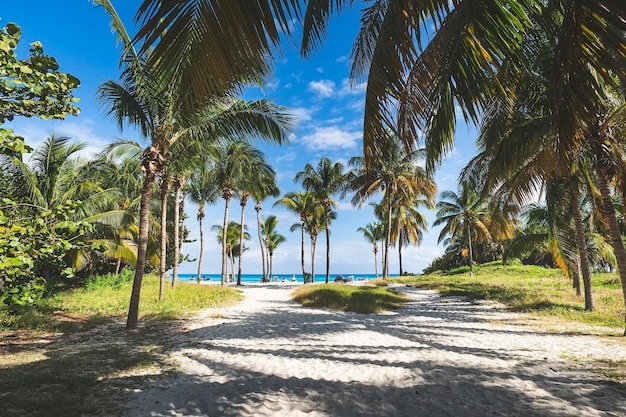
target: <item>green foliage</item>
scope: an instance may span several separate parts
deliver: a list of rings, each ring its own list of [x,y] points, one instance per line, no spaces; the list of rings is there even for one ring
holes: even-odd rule
[[[307,307],[314,307],[369,314],[398,309],[402,307],[407,299],[402,295],[383,287],[359,286],[355,286],[339,284],[321,284],[319,285],[310,285],[299,287],[294,293],[294,300]]]
[[[32,42],[29,50],[30,54],[25,60],[18,60],[15,52],[18,46],[21,35],[21,28],[13,23],[8,23],[6,27],[0,30],[0,124],[17,116],[63,119],[69,115],[77,115],[80,110],[73,105],[79,100],[73,97],[73,90],[79,86],[80,82],[77,78],[68,73],[58,72],[59,66],[55,58],[45,55],[40,42]]]
[[[531,265],[507,264],[500,262],[490,262],[474,268],[474,278],[456,272],[466,271],[465,267],[450,272],[393,279],[392,282],[413,285],[423,288],[435,289],[444,295],[462,295],[474,299],[494,300],[503,303],[511,310],[539,315],[544,318],[546,323],[557,323],[557,328],[564,323],[570,323],[569,328],[573,331],[584,331],[580,324],[615,328],[619,333],[623,332],[624,310],[618,276],[614,273],[595,274],[593,278],[594,296],[598,301],[594,312],[585,311],[583,297],[577,297],[571,283],[559,269]]]
[[[123,269],[119,274],[110,273],[95,275],[88,278],[85,283],[84,288],[87,291],[96,291],[103,288],[108,288],[119,289],[131,282],[132,282],[134,275],[134,271],[127,269]]]
[[[45,55],[40,41],[31,43],[30,54],[27,58],[22,60],[18,59],[15,52],[18,46],[21,35],[21,28],[13,23],[8,23],[6,27],[0,30],[0,154],[18,156],[32,150],[24,143],[23,138],[14,134],[12,130],[1,127],[5,120],[11,120],[16,116],[31,117],[35,116],[44,119],[62,119],[70,115],[77,115],[80,110],[73,105],[79,100],[73,96],[73,90],[80,85],[80,81],[72,75],[58,71],[59,66],[55,58]]]
[[[91,250],[95,248],[81,238],[93,229],[89,223],[78,221],[71,221],[67,218],[78,210],[79,204],[71,201],[58,205],[53,209],[44,209],[37,207],[20,205],[4,198],[4,205],[0,207],[0,270],[4,272],[0,279],[0,298],[6,304],[13,306],[23,306],[35,303],[43,295],[48,279],[61,277],[72,278],[75,272],[67,263],[65,258],[68,252],[76,250]]]

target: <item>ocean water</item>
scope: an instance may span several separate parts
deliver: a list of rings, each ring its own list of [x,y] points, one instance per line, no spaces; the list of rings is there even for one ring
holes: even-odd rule
[[[376,274],[330,274],[330,282],[333,282],[337,276],[342,275],[344,278],[351,277],[356,281],[370,280],[376,278]],[[293,276],[298,283],[304,283],[302,274],[273,274],[277,281],[292,281]],[[262,274],[242,274],[242,283],[256,283],[261,282]],[[204,281],[221,282],[221,274],[201,274],[201,279]],[[197,278],[197,274],[179,274],[179,281],[195,281]],[[316,274],[315,279],[316,284],[325,282],[325,274]],[[392,277],[398,275],[391,275]]]

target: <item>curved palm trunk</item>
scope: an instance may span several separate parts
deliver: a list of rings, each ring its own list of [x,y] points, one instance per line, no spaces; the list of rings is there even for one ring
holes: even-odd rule
[[[265,258],[265,254],[264,247],[261,230],[261,224],[260,215],[261,207],[260,203],[255,204],[255,209],[257,216],[257,232],[259,241],[259,245],[261,253],[262,264],[263,280],[267,280],[267,272]]]
[[[203,253],[204,248],[203,225],[203,218],[205,217],[204,210],[204,203],[200,203],[198,210],[197,218],[199,222],[199,230],[200,248],[198,260],[197,279],[197,283],[201,283],[201,273]]]
[[[472,243],[471,230],[469,222],[467,224],[468,239],[469,257],[469,261],[470,277],[473,277],[473,252]]]
[[[136,329],[138,320],[138,311],[142,280],[146,262],[147,248],[149,225],[150,203],[152,194],[152,190],[155,180],[155,174],[152,172],[146,172],[146,176],[142,190],[140,206],[139,227],[137,257],[137,261],[133,283],[126,325],[126,330]]]
[[[239,253],[238,267],[237,280],[237,286],[241,285],[242,265],[242,261],[244,246],[244,216],[245,208],[247,204],[248,196],[243,196],[240,204],[242,208],[241,211],[241,219],[240,223],[241,225],[240,240],[239,244],[240,248]]]
[[[160,281],[159,300],[163,300],[166,277],[167,245],[167,199],[170,189],[170,182],[166,175],[161,181],[161,188],[160,192],[161,204],[161,220],[160,249]]]
[[[603,208],[608,226],[612,244],[618,267],[618,272],[620,277],[625,305],[626,307],[626,251],[623,244],[615,211],[607,179],[604,172],[600,169],[596,169],[598,184],[601,193]],[[626,327],[625,329],[624,336],[626,336]]]
[[[575,223],[576,235],[577,242],[580,258],[580,264],[583,281],[585,300],[585,311],[594,311],[595,307],[593,298],[593,294],[591,272],[588,256],[585,236],[581,213],[577,198],[571,198],[571,208]],[[577,296],[580,291],[580,284],[577,290]]]
[[[174,256],[172,278],[172,288],[175,289],[178,281],[178,270],[180,255],[180,245],[179,241],[181,236],[180,231],[179,225],[180,221],[180,205],[179,205],[181,194],[181,189],[183,182],[181,179],[176,179],[174,185],[174,220],[173,218],[174,226],[174,234],[173,238],[174,244]]]

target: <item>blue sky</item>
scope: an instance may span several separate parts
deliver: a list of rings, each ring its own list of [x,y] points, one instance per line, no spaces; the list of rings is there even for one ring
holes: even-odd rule
[[[293,177],[308,162],[314,165],[323,157],[346,164],[350,157],[361,154],[362,120],[364,100],[364,84],[350,89],[348,59],[354,36],[358,28],[358,9],[330,21],[328,38],[323,47],[308,60],[301,59],[297,50],[285,44],[284,53],[277,61],[274,72],[262,89],[255,87],[245,93],[245,98],[269,98],[288,109],[298,118],[298,126],[291,143],[282,147],[258,144],[277,172],[281,193],[300,190]],[[80,100],[81,115],[61,121],[43,121],[36,119],[18,119],[5,124],[24,137],[29,145],[36,146],[52,133],[65,135],[87,144],[85,155],[91,155],[113,140],[122,137],[146,144],[145,140],[128,130],[121,134],[112,120],[106,118],[95,100],[96,86],[109,79],[117,79],[119,53],[107,17],[102,9],[94,7],[90,0],[63,0],[55,2],[36,0],[23,7],[4,8],[0,15],[0,25],[15,22],[22,27],[21,57],[25,56],[28,43],[38,40],[42,42],[46,53],[57,58],[62,71],[69,72],[81,79],[81,86],[76,93]],[[340,201],[337,218],[331,226],[331,274],[355,274],[374,273],[374,260],[372,248],[356,230],[375,219],[368,205],[358,211],[347,201]],[[262,215],[275,215],[279,218],[278,229],[288,240],[276,250],[274,257],[274,273],[280,275],[300,272],[300,234],[288,230],[299,218],[283,209],[272,207],[274,201],[270,199],[263,203]],[[473,155],[475,132],[459,123],[455,148],[444,161],[436,176],[438,190],[455,189],[458,172]],[[425,211],[430,226],[420,247],[403,248],[403,270],[418,273],[445,249],[436,243],[440,228],[433,228],[434,212]],[[224,206],[221,202],[207,209],[205,221],[205,249],[202,273],[220,273],[220,250],[214,234],[209,231],[211,225],[222,223]],[[260,273],[261,269],[253,203],[244,213],[252,237],[243,264],[243,273]],[[197,241],[184,245],[184,252],[195,258],[199,250],[196,207],[187,203],[189,237]],[[128,29],[132,34],[132,19],[140,0],[113,1]],[[325,272],[325,240],[321,234],[317,247],[316,276]],[[392,274],[399,272],[397,250],[392,248],[390,255],[390,270]],[[231,206],[231,220],[239,221],[240,207],[236,201]],[[183,263],[181,273],[194,273],[197,269],[197,263]],[[310,271],[310,258],[305,261]],[[306,254],[310,250],[307,239]]]

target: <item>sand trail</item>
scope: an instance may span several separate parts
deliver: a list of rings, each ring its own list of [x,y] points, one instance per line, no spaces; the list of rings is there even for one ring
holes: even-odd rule
[[[484,303],[473,303],[459,297],[441,297],[435,292],[400,286],[395,289],[406,293],[412,298],[407,307],[393,313],[367,315],[302,308],[290,300],[291,283],[243,286],[246,299],[236,306],[205,312],[187,323],[186,331],[169,355],[178,365],[178,372],[164,377],[157,383],[136,394],[128,406],[128,416],[309,416],[313,417],[400,416],[456,417],[463,416],[505,416],[509,417],[562,416],[626,416],[626,393],[622,385],[611,383],[593,371],[593,359],[626,360],[626,350],[623,341],[597,337],[546,333],[528,326],[489,323],[512,323],[517,316]]]

